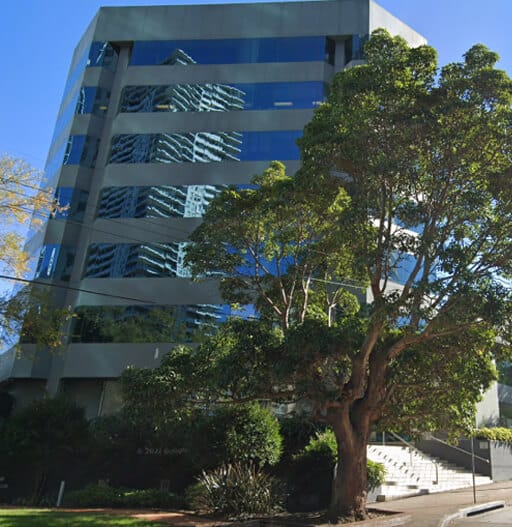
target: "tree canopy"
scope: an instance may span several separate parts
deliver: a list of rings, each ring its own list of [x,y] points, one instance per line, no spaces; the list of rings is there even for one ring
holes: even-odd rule
[[[215,199],[196,233],[187,258],[197,278],[218,276],[226,300],[256,305],[255,320],[231,320],[201,346],[169,353],[155,377],[180,401],[199,402],[221,398],[299,401],[312,417],[330,425],[337,439],[339,460],[329,515],[332,521],[343,515],[365,518],[366,480],[366,445],[372,428],[388,426],[413,432],[440,427],[463,431],[472,425],[475,401],[496,376],[491,359],[509,354],[512,256],[512,188],[508,180],[512,173],[512,81],[496,67],[497,55],[478,44],[465,53],[464,61],[437,68],[435,50],[427,45],[410,49],[404,40],[379,29],[366,44],[366,63],[337,73],[326,102],[317,109],[300,142],[302,167],[293,179],[286,176],[283,166],[275,162],[263,176],[254,179],[254,189],[230,189]]]

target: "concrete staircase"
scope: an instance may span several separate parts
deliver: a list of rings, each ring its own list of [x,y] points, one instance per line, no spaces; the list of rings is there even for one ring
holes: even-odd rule
[[[406,446],[396,445],[381,445],[373,444],[368,446],[367,455],[370,460],[381,463],[387,468],[386,480],[375,498],[379,501],[389,500],[414,495],[439,492],[472,486],[472,472],[450,463],[444,462]],[[476,485],[484,485],[492,482],[491,478],[476,474],[475,479]]]

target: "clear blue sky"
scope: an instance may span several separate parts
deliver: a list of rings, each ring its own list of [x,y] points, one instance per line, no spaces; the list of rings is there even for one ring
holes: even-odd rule
[[[0,152],[22,157],[38,168],[43,168],[71,57],[75,46],[88,24],[100,6],[217,3],[235,3],[228,0],[156,0],[3,0],[0,21],[1,70],[0,95]],[[376,0],[385,8],[426,37],[431,45],[438,50],[441,64],[460,60],[464,52],[474,43],[482,43],[501,54],[500,67],[512,75],[512,0],[392,0]]]

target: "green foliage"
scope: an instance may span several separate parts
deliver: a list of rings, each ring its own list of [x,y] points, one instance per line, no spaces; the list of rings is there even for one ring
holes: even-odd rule
[[[237,405],[224,404],[205,409],[197,408],[175,415],[173,419],[152,413],[148,416],[142,416],[126,409],[118,415],[97,419],[91,423],[92,446],[89,460],[92,469],[91,479],[109,479],[114,485],[133,486],[155,486],[163,479],[169,480],[171,490],[181,492],[201,471],[211,469],[221,464],[237,461],[252,461],[260,465],[274,465],[279,459],[282,449],[278,423],[271,411],[253,403]]]
[[[67,507],[122,507],[122,489],[118,489],[105,485],[89,485],[83,489],[66,492],[64,498],[63,505]]]
[[[389,402],[384,410],[382,419],[379,424],[382,430],[391,429],[411,435],[417,435],[426,430],[450,430],[456,434],[462,435],[473,427],[476,402],[480,400],[482,394],[496,378],[497,374],[492,360],[499,352],[492,333],[474,330],[457,336],[443,339],[434,346],[430,344],[417,345],[406,350],[392,363],[390,369],[389,386],[393,386]],[[455,384],[457,390],[452,389]]]
[[[369,460],[367,462],[367,485],[369,490],[374,490],[385,482],[386,472],[385,466],[383,464]]]
[[[319,106],[299,142],[302,153],[302,168],[292,179],[278,162],[253,181],[258,187],[248,190],[228,189],[214,201],[194,235],[187,259],[197,279],[219,276],[226,301],[255,304],[260,316],[256,321],[230,321],[205,343],[169,354],[161,368],[141,381],[167,395],[170,407],[178,410],[189,403],[207,406],[217,400],[310,401],[311,416],[336,430],[339,456],[331,520],[343,514],[364,518],[365,475],[359,463],[372,427],[381,425],[413,434],[441,426],[457,433],[470,427],[475,403],[496,376],[491,360],[505,361],[511,356],[512,328],[512,187],[509,183],[512,172],[512,82],[504,72],[495,69],[496,55],[480,45],[470,48],[462,61],[437,70],[436,51],[426,45],[410,49],[404,40],[378,29],[367,42],[366,63],[337,73],[325,103]],[[358,310],[353,291],[369,301]],[[350,466],[350,475],[344,479],[343,466]],[[503,344],[495,346],[499,334]]]
[[[512,443],[512,429],[499,427],[494,428],[483,428],[474,430],[473,435],[476,439],[485,439],[495,441],[499,441],[508,443]]]
[[[315,434],[321,430],[319,424],[311,420],[308,414],[295,414],[282,418],[279,421],[281,434],[283,439],[283,447],[282,462],[288,463],[292,457],[304,448]]]
[[[101,507],[124,508],[176,508],[182,506],[182,501],[175,494],[155,489],[145,489],[141,490],[135,489],[113,488],[107,485],[89,485],[83,489],[72,491],[65,493],[64,502],[64,506],[69,507]]]
[[[74,317],[70,307],[59,308],[55,307],[50,289],[42,285],[30,285],[22,288],[14,295],[9,295],[0,299],[0,327],[4,345],[16,345],[19,349],[18,340],[23,344],[36,344],[36,350],[46,349],[52,352],[58,352],[63,348],[65,336],[64,325]]]
[[[72,460],[84,449],[88,441],[88,424],[82,409],[66,398],[58,397],[37,400],[0,424],[0,471],[5,475],[14,479],[17,473],[23,474],[25,469],[30,469],[33,482],[32,489],[31,503],[38,503],[45,492],[45,487],[49,474],[61,465],[65,466]]]
[[[241,519],[263,514],[268,514],[276,510],[283,503],[283,495],[281,487],[277,480],[252,464],[240,463],[235,463],[222,466],[209,472],[204,472],[199,479],[199,483],[189,493],[189,497],[192,501],[191,505],[196,510],[211,513],[222,513],[232,518]]]
[[[311,199],[311,195],[298,186],[296,179],[287,175],[283,164],[275,160],[263,174],[253,178],[252,182],[258,188],[239,190],[233,187],[226,190],[211,202],[202,223],[191,237],[192,243],[187,252],[187,262],[196,277],[220,276],[222,295],[232,303],[255,303],[263,316],[278,319],[283,328],[314,313],[325,317],[338,301],[333,299],[330,290],[320,281],[312,281],[319,277],[328,279],[333,276],[351,276],[354,267],[349,252],[345,250],[345,231],[339,228],[340,218],[349,202],[346,192],[333,182],[326,182],[322,192]]]
[[[289,484],[290,495],[289,504],[292,510],[317,510],[327,507],[331,496],[332,477],[338,457],[338,449],[335,435],[330,429],[316,434],[302,450],[293,457],[289,477]],[[367,490],[373,490],[385,481],[385,468],[382,464],[367,460]]]
[[[268,464],[273,465],[278,462],[282,451],[282,438],[280,434],[279,423],[270,409],[264,408],[255,402],[251,404],[235,405],[216,408],[212,414],[207,420],[207,429],[205,433],[209,435],[211,439],[209,446],[220,463],[254,462],[260,465]]]

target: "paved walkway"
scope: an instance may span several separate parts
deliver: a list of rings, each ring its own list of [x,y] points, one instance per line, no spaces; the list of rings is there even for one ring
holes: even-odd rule
[[[412,515],[407,527],[440,527],[445,517],[456,513],[461,509],[474,506],[472,487],[453,491],[431,494],[386,502],[372,505],[373,508],[403,512]],[[505,481],[476,487],[476,497],[477,505],[490,502],[503,500],[508,505],[512,505],[512,481]]]

